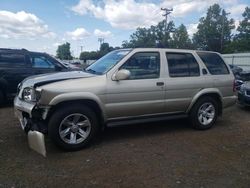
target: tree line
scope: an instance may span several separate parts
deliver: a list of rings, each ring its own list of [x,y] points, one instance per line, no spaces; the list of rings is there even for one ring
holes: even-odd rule
[[[242,14],[243,19],[240,21],[239,26],[235,28],[235,21],[236,20],[228,18],[229,13],[222,9],[219,4],[214,4],[208,8],[205,16],[200,18],[197,28],[197,31],[191,38],[188,34],[186,26],[183,24],[176,28],[174,22],[170,21],[166,26],[166,21],[161,21],[155,26],[151,26],[148,28],[137,28],[135,32],[131,34],[129,39],[122,42],[121,48],[136,48],[141,47],[148,48],[152,47],[190,49],[194,49],[214,51],[222,53],[250,52],[250,8],[247,6]],[[80,55],[80,59],[84,60],[91,59],[97,59],[109,52],[120,47],[113,48],[107,43],[103,43],[98,51],[86,52],[82,52]],[[59,45],[57,52],[57,56],[60,58]],[[237,32],[233,32],[234,28]]]

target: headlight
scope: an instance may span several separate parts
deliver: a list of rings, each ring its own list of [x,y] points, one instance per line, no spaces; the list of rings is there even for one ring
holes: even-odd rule
[[[243,83],[240,87],[240,92],[243,93],[244,93],[246,89]]]
[[[25,89],[24,87],[22,94],[22,98],[26,101],[31,102],[32,101],[36,101],[35,93],[34,89],[30,87],[26,87]]]

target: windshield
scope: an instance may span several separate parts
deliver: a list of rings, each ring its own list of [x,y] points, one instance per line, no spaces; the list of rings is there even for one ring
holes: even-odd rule
[[[86,72],[89,72],[95,74],[99,74],[101,75],[106,73],[107,72],[114,66],[124,57],[132,50],[125,49],[127,50],[119,50],[113,51],[104,56],[91,65],[87,68],[86,67]]]

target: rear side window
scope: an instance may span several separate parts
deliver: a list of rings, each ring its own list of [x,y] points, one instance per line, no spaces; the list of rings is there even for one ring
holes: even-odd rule
[[[0,53],[0,65],[13,66],[21,66],[19,67],[25,66],[25,56],[23,54],[9,53]]]
[[[214,75],[229,74],[229,71],[225,63],[221,57],[217,54],[215,53],[201,52],[197,52],[197,53],[202,60],[206,66],[210,73],[210,74]]]
[[[169,73],[170,77],[189,77],[198,76],[200,75],[200,71],[199,66],[196,60],[191,53],[171,53],[167,52],[166,55],[168,63]]]

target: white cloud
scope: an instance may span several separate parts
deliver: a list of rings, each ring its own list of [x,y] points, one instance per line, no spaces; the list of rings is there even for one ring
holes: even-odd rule
[[[95,29],[94,31],[94,35],[98,37],[107,38],[112,36],[112,33],[109,31],[102,31],[98,29]]]
[[[126,29],[134,29],[138,27],[146,27],[156,24],[163,19],[162,14],[160,10],[162,6],[163,7],[173,8],[172,17],[179,17],[183,18],[189,14],[205,12],[208,7],[215,3],[219,3],[222,7],[232,11],[232,15],[238,12],[242,13],[242,8],[246,6],[239,3],[239,0],[210,0],[206,1],[202,0],[163,0],[159,3],[154,3],[148,0],[142,0],[138,1],[134,0],[102,0],[98,1],[88,0],[79,0],[79,3],[71,8],[76,14],[83,15],[90,13],[96,18],[104,20],[109,23],[110,23],[112,27]]]
[[[55,33],[54,33],[50,31],[49,30],[47,25],[43,23],[43,21],[39,19],[36,15],[22,11],[15,13],[8,11],[0,11],[0,37],[5,38],[26,38],[33,39],[37,37],[37,36],[42,37],[55,37]]]
[[[95,5],[93,5],[91,0],[81,0],[78,4],[72,7],[71,9],[78,14],[83,15],[85,14],[90,10],[96,7],[93,6]]]
[[[187,25],[187,31],[190,36],[194,36],[192,35],[197,32],[198,28],[197,30],[198,23],[194,23],[196,24],[191,24]]]
[[[59,42],[56,42],[52,44],[54,45],[52,46],[57,47],[63,43]]]
[[[245,8],[248,6],[245,4],[240,4],[233,6],[227,9],[227,12],[230,12],[230,17],[237,19],[242,17],[241,16],[245,10]]]
[[[153,3],[141,2],[137,2],[134,0],[122,0],[124,1],[108,0],[104,1],[104,6],[95,5],[91,0],[80,0],[78,4],[71,9],[76,13],[82,15],[89,13],[93,14],[96,18],[105,20],[110,23],[112,27],[127,29],[134,29],[140,26],[149,26],[158,23],[162,18],[159,6]]]
[[[90,36],[90,34],[86,29],[82,28],[78,28],[73,31],[65,33],[70,37],[71,37],[72,40],[81,40],[86,37],[89,36]]]

